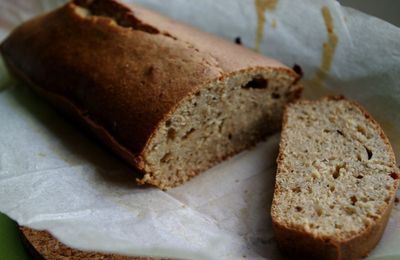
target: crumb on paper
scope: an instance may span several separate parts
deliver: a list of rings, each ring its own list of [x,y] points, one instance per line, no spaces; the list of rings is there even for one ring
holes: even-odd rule
[[[235,43],[239,45],[242,45],[242,41],[240,36],[239,36],[235,38]]]

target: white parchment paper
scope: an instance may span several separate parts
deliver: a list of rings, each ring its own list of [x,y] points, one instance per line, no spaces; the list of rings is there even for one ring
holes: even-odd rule
[[[253,149],[246,151],[200,175],[184,185],[166,192],[155,189],[135,186],[130,168],[96,142],[76,128],[28,90],[11,80],[1,64],[0,76],[0,210],[22,225],[47,230],[63,242],[76,248],[133,255],[143,255],[195,259],[279,259],[268,213],[271,202],[279,135],[273,136]],[[309,96],[318,96],[325,92],[341,93],[362,103],[384,127],[398,156],[400,140],[400,29],[381,20],[341,6],[335,1],[309,0],[278,0],[276,8],[263,11],[266,20],[261,45],[261,52],[278,59],[290,66],[300,64],[304,71]],[[254,48],[258,21],[254,0],[168,0],[132,0],[175,18],[232,40],[239,36],[245,46]],[[4,38],[20,22],[62,3],[64,1],[38,0],[1,0],[0,5],[0,39]],[[383,257],[400,257],[400,206],[395,206],[383,238],[369,258],[376,259]],[[338,41],[329,70],[322,66],[323,43],[328,40],[327,27],[321,11],[324,6],[329,9]],[[322,80],[316,75],[322,70],[326,75]]]

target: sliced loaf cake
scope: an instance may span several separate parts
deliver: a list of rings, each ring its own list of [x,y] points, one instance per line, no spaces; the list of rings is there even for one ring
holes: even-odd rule
[[[14,30],[1,46],[1,52],[10,70],[58,108],[78,119],[113,150],[134,166],[140,172],[139,183],[153,185],[164,189],[176,186],[232,155],[249,147],[280,128],[284,106],[289,102],[298,98],[302,88],[298,83],[300,76],[291,69],[276,61],[262,56],[249,49],[213,36],[167,18],[138,6],[127,7],[113,0],[75,0],[54,11],[26,22]]]
[[[300,259],[357,259],[367,255],[380,239],[383,232],[393,205],[398,185],[399,170],[396,166],[394,154],[387,138],[378,124],[358,105],[345,99],[331,97],[316,101],[299,101],[287,107],[284,118],[275,188],[271,212],[273,224],[279,247],[285,252]]]

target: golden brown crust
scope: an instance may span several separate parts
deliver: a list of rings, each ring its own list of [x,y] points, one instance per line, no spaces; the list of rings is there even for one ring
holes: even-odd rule
[[[7,66],[17,78],[21,79],[25,82],[38,94],[42,97],[46,99],[49,103],[61,110],[66,114],[76,121],[84,126],[88,126],[91,131],[98,137],[109,147],[116,153],[120,155],[121,157],[132,165],[136,166],[140,166],[140,159],[132,154],[128,149],[118,143],[110,133],[104,128],[95,122],[78,108],[70,101],[64,97],[45,90],[38,86],[34,83],[22,73],[13,64],[6,60]],[[139,170],[142,168],[138,167],[136,168]]]
[[[45,97],[57,107],[73,115],[86,125],[112,149],[138,169],[144,173],[145,167],[143,159],[146,146],[158,127],[179,104],[209,82],[221,80],[235,73],[262,68],[274,69],[278,73],[284,73],[296,83],[300,76],[292,70],[273,60],[261,56],[252,51],[178,23],[137,6],[129,8],[111,0],[99,1],[76,0],[50,13],[27,22],[17,28],[1,45],[1,52],[11,71],[29,83],[41,95]]]
[[[399,185],[399,180],[394,182],[394,191],[388,204],[384,203],[382,205],[380,217],[378,218],[364,230],[360,233],[356,234],[349,238],[344,240],[334,239],[331,237],[316,237],[310,234],[300,227],[290,227],[276,221],[272,209],[271,212],[273,226],[278,245],[284,253],[292,256],[297,259],[358,259],[367,256],[372,249],[374,248],[381,238],[390,216],[390,213],[393,207],[397,190]],[[395,156],[389,141],[379,124],[373,118],[362,106],[355,102],[348,100],[343,96],[329,96],[321,98],[318,102],[322,102],[325,100],[330,100],[337,101],[344,100],[359,108],[369,122],[375,126],[388,148],[390,159],[394,166],[396,165]],[[286,137],[282,134],[277,161],[277,172],[280,171],[281,162],[283,159],[285,146],[287,142]],[[282,129],[286,128],[288,121],[288,107],[299,103],[306,104],[316,101],[302,100],[298,100],[287,106],[283,114]],[[276,186],[274,192],[275,193],[279,192],[279,187]],[[272,204],[277,203],[273,201]]]
[[[385,229],[392,208],[394,203],[394,198],[386,208],[380,219],[376,220],[376,222],[368,227],[363,233],[355,235],[353,238],[345,241],[335,241],[330,238],[314,237],[302,230],[285,226],[273,220],[273,227],[278,244],[278,245],[282,252],[295,258],[296,259],[325,259],[330,260],[349,259],[358,259],[367,256],[371,250],[375,247],[381,238]]]
[[[160,34],[152,34],[119,26],[110,18],[95,16],[83,17],[76,12],[77,8],[73,3],[69,4],[47,15],[37,18],[18,27],[2,45],[4,58],[28,78],[46,91],[65,97],[96,123],[104,127],[118,142],[123,143],[133,154],[140,154],[148,138],[164,115],[181,99],[194,89],[212,78],[222,76],[218,70],[202,62],[205,55],[195,52],[184,43]],[[157,57],[164,54],[163,60]]]
[[[71,248],[65,245],[53,237],[52,235],[45,231],[41,231],[32,229],[25,227],[20,227],[20,229],[23,241],[33,259],[77,259],[82,260],[87,259],[118,260],[163,260],[159,258],[137,257],[125,256],[114,254],[110,254],[95,252],[83,251]]]

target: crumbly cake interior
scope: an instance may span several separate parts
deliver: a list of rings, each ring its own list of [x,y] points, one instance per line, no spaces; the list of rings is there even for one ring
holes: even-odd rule
[[[310,233],[317,237],[336,237],[340,240],[345,240],[362,231],[377,220],[392,201],[398,171],[393,158],[387,155],[392,153],[380,134],[380,128],[368,120],[358,107],[348,101],[327,100],[318,102],[302,103],[297,103],[288,109],[287,124],[282,135],[283,142],[277,176],[277,182],[272,213],[274,219],[279,223],[289,227]]]
[[[293,86],[293,79],[284,73],[279,73],[273,69],[238,73],[231,77],[212,83],[195,93],[181,104],[170,117],[161,126],[146,148],[146,171],[151,173],[145,175],[142,181],[156,185],[162,188],[174,187],[186,181],[195,175],[229,156],[253,145],[262,138],[280,128],[284,104],[294,97],[289,93]]]

